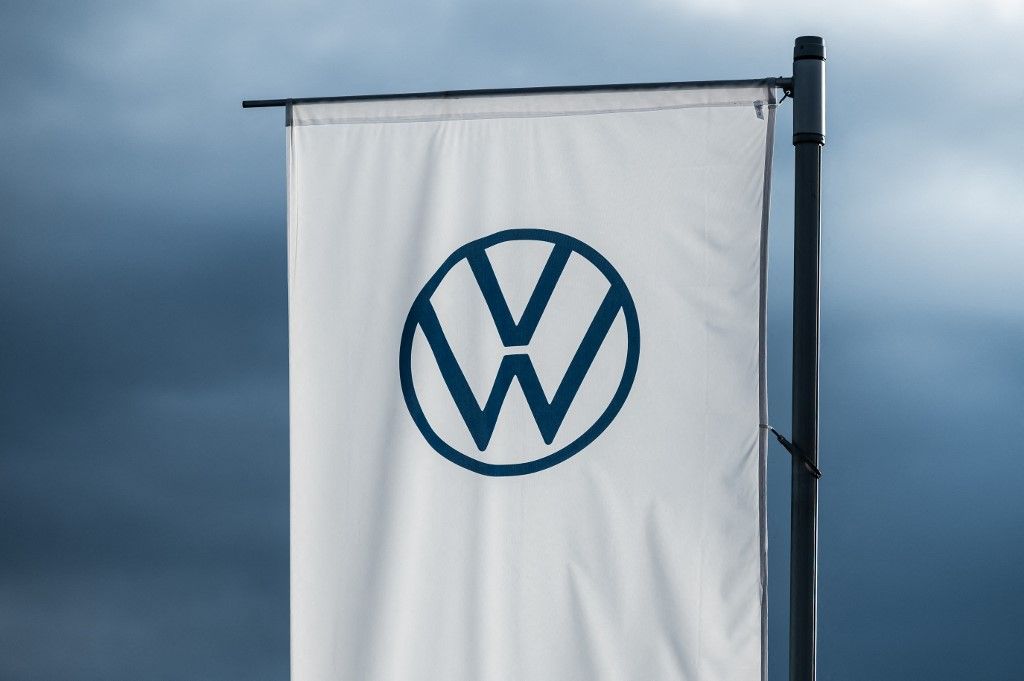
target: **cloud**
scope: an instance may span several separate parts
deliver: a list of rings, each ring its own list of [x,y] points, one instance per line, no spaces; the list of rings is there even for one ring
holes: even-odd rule
[[[1024,603],[1015,575],[1023,523],[1014,495],[1024,478],[1013,444],[1022,401],[1020,239],[1024,92],[1015,85],[1024,55],[1021,6],[1014,2],[865,4],[697,2],[353,3],[186,2],[38,3],[5,6],[0,17],[0,61],[4,62],[0,132],[6,161],[0,167],[0,448],[0,676],[15,678],[280,678],[287,673],[287,387],[282,112],[240,110],[241,99],[458,88],[748,77],[788,73],[794,35],[825,34],[830,49],[830,139],[824,155],[823,323],[822,678],[1006,677],[1013,620]],[[790,109],[780,109],[772,232],[770,375],[773,419],[784,426],[787,412],[791,159],[787,143]],[[787,459],[773,450],[771,467],[772,631],[784,632]],[[772,678],[783,678],[785,635],[772,634]]]

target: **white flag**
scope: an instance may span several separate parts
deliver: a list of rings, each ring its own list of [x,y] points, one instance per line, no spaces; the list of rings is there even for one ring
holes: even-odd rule
[[[765,645],[764,392],[765,233],[774,101],[769,84],[747,84],[321,102],[291,105],[288,132],[288,226],[291,395],[291,512],[292,676],[293,681],[589,681],[752,680],[763,678]]]

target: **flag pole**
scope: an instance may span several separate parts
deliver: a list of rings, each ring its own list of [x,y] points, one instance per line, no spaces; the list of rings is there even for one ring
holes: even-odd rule
[[[825,142],[825,49],[822,37],[802,36],[795,39],[793,71],[793,142],[795,149],[794,266],[793,315],[792,422],[793,444],[817,466],[818,461],[819,301],[820,184],[821,150]],[[789,666],[791,681],[814,681],[816,674],[817,588],[818,481],[798,458],[794,457],[792,463]]]

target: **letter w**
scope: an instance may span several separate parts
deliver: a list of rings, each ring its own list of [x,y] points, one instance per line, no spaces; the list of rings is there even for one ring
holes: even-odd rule
[[[520,353],[506,355],[501,362],[492,388],[484,406],[479,405],[442,329],[435,310],[429,301],[425,301],[419,311],[419,323],[431,348],[448,389],[479,450],[485,450],[491,438],[504,401],[513,379],[517,379],[545,443],[550,444],[554,439],[587,373],[624,302],[623,291],[613,285],[602,302],[551,401],[547,399],[529,355]],[[555,245],[519,322],[515,322],[498,285],[492,266],[482,249],[467,258],[478,283],[503,344],[507,347],[524,346],[530,342],[571,253],[571,248]]]

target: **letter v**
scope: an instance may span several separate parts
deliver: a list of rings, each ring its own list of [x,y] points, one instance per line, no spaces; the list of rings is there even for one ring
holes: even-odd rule
[[[518,324],[514,321],[506,299],[501,290],[491,264],[484,249],[479,249],[466,256],[491,315],[504,347],[512,347],[528,345],[536,330],[561,275],[572,252],[566,245],[556,244],[552,250]]]

